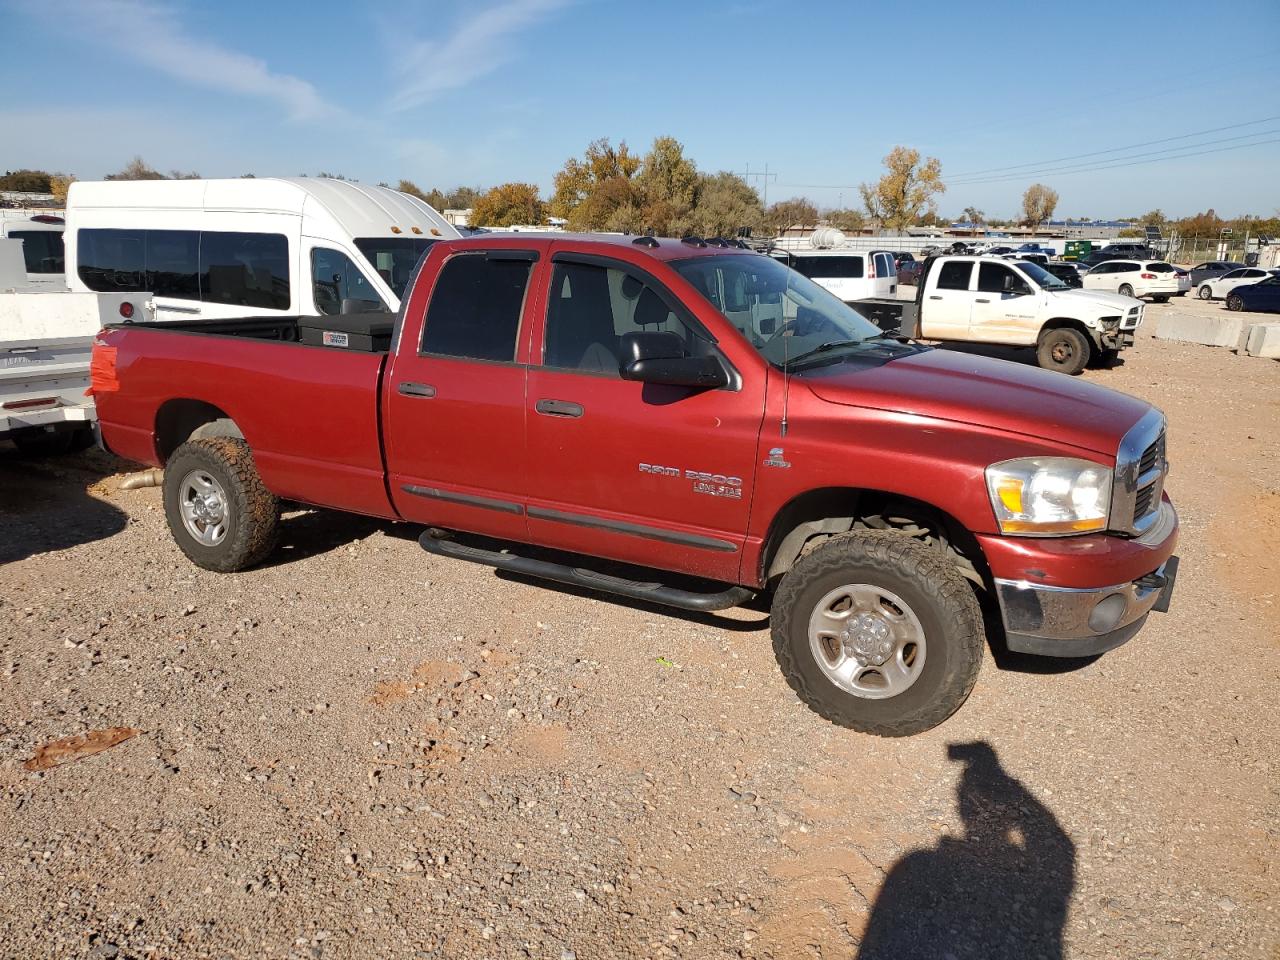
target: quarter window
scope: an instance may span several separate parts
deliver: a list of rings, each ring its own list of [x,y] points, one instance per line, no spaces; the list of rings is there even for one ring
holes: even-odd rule
[[[520,259],[505,259],[476,254],[458,254],[446,262],[434,286],[426,315],[422,352],[441,356],[505,362],[513,362],[524,299],[532,268],[532,254]]]
[[[689,354],[695,338],[653,287],[620,269],[576,263],[558,263],[555,268],[548,311],[544,358],[546,367],[617,375],[621,364],[621,340],[627,333],[666,332],[679,336]],[[729,290],[724,308],[727,314],[744,298],[741,291]]]
[[[82,229],[77,235],[78,277],[89,289],[100,292],[145,292],[145,232],[140,230]]]
[[[351,312],[355,310],[387,310],[386,306],[372,285],[348,256],[340,251],[327,248],[314,248],[311,254],[313,293],[316,309],[327,315]]]
[[[973,266],[972,262],[962,261],[950,261],[943,264],[939,273],[937,285],[937,289],[962,290],[968,290]]]

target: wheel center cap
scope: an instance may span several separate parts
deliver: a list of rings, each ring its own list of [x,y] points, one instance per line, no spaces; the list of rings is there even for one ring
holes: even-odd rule
[[[880,666],[892,655],[894,646],[891,628],[882,618],[870,613],[860,613],[849,621],[842,632],[842,642],[846,655],[854,659],[862,666]]]

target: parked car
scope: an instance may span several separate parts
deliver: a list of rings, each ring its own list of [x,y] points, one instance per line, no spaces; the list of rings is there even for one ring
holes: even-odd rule
[[[1016,651],[1052,656],[1094,656],[1133,638],[1153,610],[1166,610],[1176,566],[1177,515],[1165,493],[1165,418],[1146,401],[1032,368],[891,339],[831,294],[774,258],[692,240],[492,234],[434,245],[416,275],[398,319],[374,314],[309,318],[275,316],[108,326],[94,346],[92,385],[106,447],[125,458],[164,467],[163,505],[173,539],[194,565],[221,573],[247,569],[272,553],[282,502],[296,502],[421,524],[423,548],[433,554],[685,609],[718,610],[770,593],[773,651],[790,685],[809,706],[831,722],[878,735],[905,736],[932,728],[961,706],[977,679],[988,627]],[[637,579],[598,569],[611,560],[651,569]],[[956,267],[1014,272],[1018,265],[971,260]],[[524,544],[578,555],[567,562],[524,550]],[[477,545],[457,532],[499,540],[499,546]]]
[[[151,291],[160,320],[239,316],[249,307],[264,316],[314,315],[378,309],[394,311],[421,255],[437,240],[459,237],[458,231],[424,201],[392,189],[318,177],[262,179],[77,182],[70,186],[65,238],[67,278],[72,290],[107,292]]]
[[[1238,286],[1227,295],[1226,302],[1227,308],[1234,311],[1280,312],[1280,271],[1271,269],[1269,278],[1251,284]]]
[[[1139,298],[1151,297],[1155,302],[1166,302],[1172,297],[1189,290],[1189,279],[1185,274],[1180,276],[1176,267],[1164,261],[1145,261],[1117,260],[1103,263],[1090,269],[1083,279],[1083,287],[1088,290],[1100,290],[1113,291],[1125,296]]]
[[[942,341],[988,343],[1035,348],[1040,366],[1066,374],[1079,374],[1092,359],[1114,358],[1121,350],[1132,345],[1144,312],[1143,305],[1119,294],[1074,290],[1034,263],[965,256],[936,258],[928,261],[914,301],[883,298],[851,304],[883,328],[896,330],[908,337]]]
[[[1224,299],[1236,288],[1245,285],[1258,283],[1274,275],[1279,271],[1253,267],[1255,268],[1239,268],[1204,282],[1198,287],[1198,295],[1201,300]]]
[[[899,285],[915,285],[923,271],[924,262],[913,260],[901,262],[897,268],[897,280]]]
[[[1032,252],[1019,252],[1017,253],[1004,255],[1001,259],[1016,260],[1026,262],[1033,263],[1043,268],[1048,266],[1049,258],[1047,254]]]
[[[1123,259],[1130,260],[1155,260],[1158,255],[1144,244],[1114,244],[1100,250],[1094,250],[1080,260],[1091,268],[1106,262]]]
[[[872,297],[887,297],[896,292],[897,276],[892,254],[888,251],[858,252],[845,249],[823,249],[798,252],[775,251],[772,256],[783,260],[786,264],[844,301],[849,302]]]
[[[1083,284],[1081,271],[1075,263],[1064,261],[1050,261],[1046,264],[1042,265],[1047,271],[1072,288],[1082,288]]]
[[[1245,267],[1244,263],[1229,261],[1207,261],[1193,267],[1189,270],[1192,288],[1198,289],[1205,281],[1217,278],[1231,271]]]

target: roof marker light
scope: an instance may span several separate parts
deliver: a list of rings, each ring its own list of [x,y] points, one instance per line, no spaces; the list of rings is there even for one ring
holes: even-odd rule
[[[391,226],[391,233],[399,234],[403,231],[397,226]]]

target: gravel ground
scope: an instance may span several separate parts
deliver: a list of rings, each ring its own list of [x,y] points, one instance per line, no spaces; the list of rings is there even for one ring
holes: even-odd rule
[[[1280,364],[1147,337],[1162,312],[1201,307],[1180,302],[1149,308],[1149,325],[1124,365],[1085,377],[1153,400],[1170,417],[1171,492],[1183,516],[1182,569],[1173,608],[1127,645],[1087,665],[989,656],[969,704],[941,728],[905,741],[883,741],[828,726],[797,703],[776,668],[760,610],[697,617],[539,585],[422,553],[408,527],[323,512],[289,515],[282,548],[263,569],[223,576],[194,569],[168,538],[157,489],[118,490],[125,465],[98,452],[37,464],[0,450],[0,949],[4,957],[541,957],[877,957],[1275,958],[1280,947],[1277,864],[1277,586],[1280,576]],[[116,726],[127,739],[103,752],[40,772],[23,765],[51,740]]]

